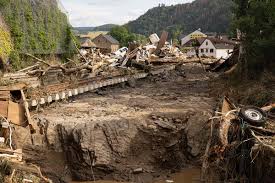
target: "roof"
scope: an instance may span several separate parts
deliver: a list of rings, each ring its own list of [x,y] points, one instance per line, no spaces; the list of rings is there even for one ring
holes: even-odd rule
[[[211,41],[213,44],[224,43],[234,45],[236,44],[236,42],[229,40],[215,38],[209,37],[207,39]]]
[[[196,47],[197,46],[198,47],[203,43],[206,38],[197,38],[195,39],[191,39],[182,46],[187,47]]]
[[[118,41],[110,35],[107,35],[101,34],[92,40],[94,41],[92,42],[96,42],[95,39],[99,39],[97,38],[102,37],[106,39],[106,40],[112,44],[116,44],[119,45],[119,41]]]
[[[205,36],[207,36],[205,33],[201,32],[201,29],[198,29],[194,31],[187,34],[182,34],[178,37],[181,39],[182,39],[195,33],[197,33],[201,34]]]
[[[96,47],[96,45],[88,38],[84,39],[82,39],[81,42],[81,47],[91,48],[92,47]]]
[[[234,49],[234,45],[225,43],[221,43],[217,44],[215,44],[213,45],[217,48],[215,49]]]
[[[119,44],[119,42],[114,38],[110,35],[103,35],[103,37],[104,37],[110,42],[113,44]]]
[[[218,49],[233,49],[236,44],[234,41],[220,39],[216,38],[209,37],[205,39],[206,41],[206,39],[211,41],[217,50]]]
[[[197,38],[197,42],[198,41],[200,45],[208,38],[205,37],[201,37],[203,38]]]
[[[91,32],[88,32],[85,36],[84,34],[80,35],[78,35],[82,38],[90,38],[91,40],[97,37],[102,34],[104,35],[108,33],[107,31],[95,31]]]

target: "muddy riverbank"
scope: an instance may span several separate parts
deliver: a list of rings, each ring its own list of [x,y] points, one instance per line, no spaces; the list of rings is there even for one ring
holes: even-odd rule
[[[200,166],[208,137],[210,127],[208,121],[216,107],[217,101],[209,95],[210,91],[208,85],[209,77],[200,66],[192,64],[179,67],[174,71],[163,73],[158,76],[153,76],[143,80],[133,80],[125,85],[110,87],[80,96],[72,100],[53,105],[40,111],[37,116],[43,135],[37,135],[33,136],[35,145],[24,144],[23,149],[24,157],[27,162],[39,165],[44,173],[55,182],[60,182],[102,180],[110,180],[130,182],[153,182],[159,180],[169,180],[170,175],[190,166]]]

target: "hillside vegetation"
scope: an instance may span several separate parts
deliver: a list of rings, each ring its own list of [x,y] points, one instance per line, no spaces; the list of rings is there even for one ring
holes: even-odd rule
[[[105,24],[100,26],[94,27],[75,27],[73,28],[76,33],[81,34],[88,34],[90,32],[95,32],[102,31],[107,32],[112,31],[110,30],[118,25],[112,24]]]
[[[184,33],[188,33],[197,29],[200,28],[205,32],[218,32],[223,33],[227,32],[230,24],[232,13],[231,6],[232,8],[233,2],[230,0],[197,0],[191,3],[168,6],[161,5],[158,7],[153,8],[143,15],[136,20],[128,23],[127,26],[131,32],[137,33],[139,34],[148,35],[155,32],[159,34],[162,30],[166,30],[172,33],[176,29],[181,29]]]
[[[18,62],[20,53],[43,54],[64,54],[70,52],[72,48],[70,24],[68,22],[66,15],[59,10],[56,0],[0,0],[0,11],[10,31],[13,42],[13,47],[14,49],[11,56],[13,63]]]
[[[0,14],[0,46],[1,44],[0,49],[0,58],[1,58],[5,60],[7,59],[10,54],[12,50],[12,44],[11,37],[10,33],[1,16]]]
[[[110,30],[118,25],[115,24],[106,24],[104,25],[100,25],[102,26],[95,27],[93,31],[109,31],[107,32],[112,31]]]

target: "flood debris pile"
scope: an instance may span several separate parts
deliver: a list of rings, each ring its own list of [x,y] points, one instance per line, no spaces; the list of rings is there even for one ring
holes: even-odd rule
[[[166,41],[168,33],[164,32],[159,41],[142,46],[136,43],[131,43],[128,48],[122,48],[117,52],[108,55],[100,53],[100,50],[78,50],[78,55],[75,60],[68,59],[68,62],[63,64],[54,62],[49,62],[30,54],[24,54],[32,58],[37,61],[34,65],[23,69],[15,73],[8,73],[3,76],[1,84],[5,85],[0,87],[0,96],[1,132],[0,137],[2,150],[0,149],[0,156],[5,158],[3,161],[7,161],[11,169],[6,174],[6,179],[16,179],[20,177],[26,181],[50,182],[52,181],[43,176],[46,171],[49,174],[46,170],[45,164],[40,164],[44,158],[43,153],[45,149],[55,147],[54,143],[59,144],[57,150],[66,152],[66,157],[70,157],[74,164],[70,164],[73,176],[77,177],[82,180],[89,180],[91,177],[90,168],[87,172],[87,167],[95,166],[99,179],[108,172],[120,172],[125,171],[129,173],[138,172],[139,167],[133,168],[134,167],[124,169],[121,167],[117,170],[111,167],[115,165],[121,166],[119,162],[114,161],[114,157],[121,158],[127,156],[130,141],[136,133],[141,133],[139,125],[135,124],[132,131],[122,133],[119,125],[124,125],[119,122],[114,126],[106,124],[91,127],[95,133],[98,133],[98,138],[107,139],[106,142],[96,141],[98,147],[91,146],[86,148],[87,144],[83,144],[78,137],[90,137],[81,133],[85,127],[72,131],[59,127],[53,124],[49,127],[49,123],[41,121],[34,111],[30,111],[30,102],[32,98],[40,98],[40,96],[50,96],[61,91],[77,86],[86,86],[87,83],[108,78],[112,78],[118,76],[130,76],[136,73],[155,72],[155,68],[160,68],[154,65],[157,59],[162,60],[163,63],[171,63],[163,60],[170,60],[174,58],[178,58],[181,53],[178,49],[170,45]],[[169,123],[165,121],[157,121],[153,124],[161,127],[161,129],[170,130],[177,134],[180,134],[179,125],[170,125],[174,129],[169,129]],[[147,139],[141,139],[134,148],[138,148]],[[41,145],[43,150],[36,154],[37,150],[35,144]],[[50,138],[48,130],[49,128],[55,135]],[[166,150],[160,152],[162,156],[166,156]],[[82,150],[73,151],[75,147],[79,147]],[[117,133],[121,132],[122,136],[117,137]],[[147,171],[153,171],[151,166]],[[44,169],[42,174],[39,167]],[[37,162],[32,159],[36,156]],[[176,135],[179,140],[181,135]],[[128,82],[131,87],[131,79]],[[171,118],[171,124],[175,120]],[[57,143],[58,137],[59,139],[61,143]],[[32,162],[38,166],[32,166]],[[165,69],[157,72],[162,73]],[[121,146],[125,142],[125,147]],[[88,163],[83,165],[81,162]],[[120,141],[116,142],[119,137]],[[181,123],[178,119],[177,123]],[[117,130],[116,134],[113,130]],[[96,150],[97,154],[93,154]],[[55,176],[50,176],[56,178],[56,173]]]
[[[0,133],[0,182],[27,182],[31,181],[44,182],[51,182],[50,180],[43,176],[39,167],[35,165],[28,164],[23,160],[23,156],[22,149],[18,147],[24,144],[18,144],[18,140],[22,138],[22,134],[17,132],[17,129],[25,129],[27,134],[29,139],[23,139],[29,141],[32,139],[30,137],[35,131],[34,127],[36,127],[30,115],[29,109],[26,102],[26,98],[24,92],[26,85],[22,84],[17,84],[12,86],[7,87],[3,86],[0,87],[0,126],[1,124]]]
[[[55,61],[49,62],[28,53],[25,53],[26,56],[32,58],[36,63],[15,73],[7,73],[1,79],[5,85],[11,85],[15,83],[23,83],[27,84],[28,91],[26,92],[27,98],[39,98],[39,96],[47,94],[53,94],[62,90],[70,88],[70,89],[82,84],[97,80],[116,77],[119,76],[131,76],[137,73],[149,73],[155,65],[166,64],[172,64],[181,63],[185,58],[183,53],[176,47],[167,42],[168,34],[167,32],[163,32],[160,39],[155,33],[153,40],[151,35],[148,43],[144,45],[141,45],[135,42],[130,43],[128,48],[124,47],[113,53],[107,54],[102,54],[98,48],[83,49],[85,48],[77,49],[78,53],[74,59],[67,59],[67,62],[62,64]]]
[[[211,118],[211,137],[208,143],[203,166],[203,178],[208,182],[218,181],[227,182],[273,182],[275,173],[274,163],[275,149],[275,139],[274,110],[275,104],[261,108],[259,108],[252,106],[247,106],[237,107],[225,97],[222,107],[222,112],[217,114],[217,116]]]

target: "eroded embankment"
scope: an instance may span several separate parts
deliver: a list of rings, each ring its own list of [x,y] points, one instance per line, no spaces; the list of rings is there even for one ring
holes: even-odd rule
[[[132,81],[125,86],[114,86],[78,97],[75,101],[70,101],[60,104],[54,104],[38,114],[41,129],[45,135],[34,135],[34,141],[37,146],[24,145],[23,149],[25,160],[40,166],[45,174],[55,182],[68,182],[72,180],[83,181],[97,179],[119,180],[141,182],[151,182],[156,178],[164,176],[190,165],[200,165],[200,157],[204,154],[209,132],[209,125],[208,120],[212,115],[216,102],[213,98],[209,97],[208,84],[208,77],[199,65],[188,65],[179,67],[175,71],[164,73],[158,76],[152,76],[145,80]]]

